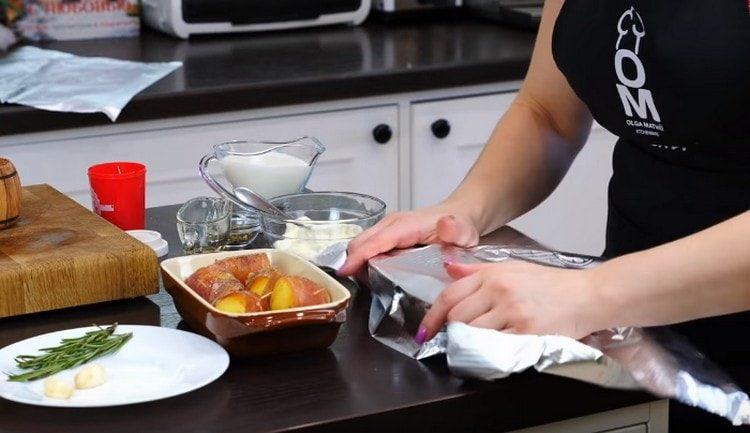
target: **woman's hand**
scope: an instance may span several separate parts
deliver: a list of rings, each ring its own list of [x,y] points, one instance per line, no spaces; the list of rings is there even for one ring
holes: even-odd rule
[[[468,218],[457,214],[438,206],[409,212],[404,212],[391,214],[350,242],[346,261],[337,274],[344,276],[354,275],[361,269],[371,257],[387,252],[395,248],[405,248],[420,244],[426,244],[441,242],[466,247],[475,246],[479,238],[478,230]]]
[[[424,318],[415,339],[420,344],[432,338],[446,322],[462,322],[477,327],[494,329],[520,334],[553,335],[564,335],[578,339],[605,327],[599,319],[601,305],[596,304],[591,272],[584,270],[566,270],[517,261],[500,263],[468,265],[456,264],[446,264],[446,270],[456,281],[444,289]]]

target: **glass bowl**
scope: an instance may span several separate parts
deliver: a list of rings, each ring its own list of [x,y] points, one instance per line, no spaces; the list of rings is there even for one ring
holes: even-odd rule
[[[279,196],[269,201],[295,219],[287,220],[266,214],[261,214],[261,229],[270,245],[278,249],[290,252],[314,262],[321,253],[334,246],[344,246],[361,232],[376,224],[385,215],[386,205],[382,200],[368,195],[349,192],[315,192]]]
[[[177,231],[185,254],[193,254],[219,251],[227,244],[229,235],[230,225],[231,204],[225,199],[214,197],[197,197],[187,201],[177,212]]]

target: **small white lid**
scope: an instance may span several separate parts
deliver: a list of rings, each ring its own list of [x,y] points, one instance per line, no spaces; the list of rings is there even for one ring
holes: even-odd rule
[[[162,238],[162,236],[159,232],[150,230],[130,230],[125,232],[127,233],[141,242],[152,248],[156,253],[158,258],[168,254],[168,242]]]

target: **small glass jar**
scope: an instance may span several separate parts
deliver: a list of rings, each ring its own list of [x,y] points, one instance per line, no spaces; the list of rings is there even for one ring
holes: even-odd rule
[[[230,229],[231,204],[225,199],[213,197],[199,197],[188,200],[177,212],[177,228],[180,240],[185,254],[194,254],[221,251],[228,242]]]

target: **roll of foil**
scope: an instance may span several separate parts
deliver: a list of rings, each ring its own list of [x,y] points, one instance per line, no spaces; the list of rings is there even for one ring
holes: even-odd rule
[[[470,263],[499,262],[510,260],[522,260],[548,266],[573,269],[585,269],[601,263],[597,258],[540,249],[530,249],[499,245],[487,245],[466,249],[449,246],[433,245],[394,252],[371,259],[369,265],[369,284],[372,291],[372,302],[369,319],[369,331],[374,338],[389,347],[417,360],[440,355],[446,356],[449,368],[455,375],[493,381],[532,367],[542,373],[569,377],[608,388],[646,390],[660,397],[670,398],[724,417],[735,425],[750,424],[750,400],[746,394],[684,338],[666,328],[618,328],[597,332],[579,341],[563,336],[519,335],[472,327],[462,323],[450,323],[433,339],[420,346],[413,340],[423,316],[442,290],[453,281],[443,267],[443,262]]]

